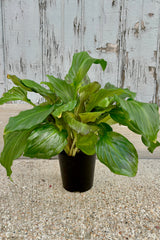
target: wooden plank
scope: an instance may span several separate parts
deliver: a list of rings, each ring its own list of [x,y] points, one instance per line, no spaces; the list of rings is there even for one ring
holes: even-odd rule
[[[160,62],[159,57],[158,58],[159,53],[160,29],[160,2],[154,1],[149,1],[149,3],[148,3],[144,1],[142,17],[142,24],[144,21],[144,30],[141,37],[142,51],[143,61],[146,67],[145,69],[146,81],[144,82],[142,77],[139,83],[139,91],[140,95],[144,96],[144,87],[146,92],[149,94],[145,94],[145,97],[142,98],[142,100],[159,103],[160,98],[159,91],[159,84],[160,80],[158,74],[158,70]]]
[[[137,99],[143,101],[159,103],[160,93],[160,1],[154,0],[114,0],[110,1],[100,0],[98,1],[94,0],[66,0],[51,0],[34,0],[30,1],[20,0],[15,1],[11,0],[1,1],[0,10],[0,95],[6,89],[12,88],[12,84],[6,77],[7,73],[15,74],[22,78],[35,79],[38,83],[42,80],[46,80],[45,74],[52,74],[58,77],[64,78],[70,66],[73,54],[78,51],[87,50],[93,57],[104,58],[109,62],[106,70],[104,74],[99,66],[93,66],[89,72],[89,75],[92,81],[99,81],[104,86],[108,81],[120,87],[127,87],[137,92]],[[34,102],[39,101],[39,96],[30,95]]]
[[[77,52],[84,50],[83,48],[82,41],[82,35],[83,31],[84,31],[82,22],[83,18],[82,12],[83,4],[83,0],[72,0],[66,1],[62,0],[65,2],[64,9],[64,20],[63,18],[64,23],[62,29],[62,30],[64,34],[64,73],[66,74],[68,71],[68,69],[71,65],[72,58],[74,53]]]
[[[62,55],[62,49],[61,28],[61,1],[50,1],[44,0],[46,1],[40,1],[40,20],[42,27],[43,35],[42,39],[42,43],[43,69],[43,80],[45,80],[45,75],[48,74],[52,74],[56,76],[61,77],[60,72],[62,71],[60,70]]]
[[[73,0],[63,1],[65,0],[59,1],[51,1],[47,0],[42,2],[46,3],[45,4],[45,8],[43,10],[43,20],[42,18],[44,28],[43,35],[43,66],[44,78],[46,74],[52,74],[58,77],[63,78],[67,73],[71,63],[72,57],[75,51],[81,51],[81,4],[77,1]]]
[[[153,101],[159,105],[160,107],[160,3],[156,2],[156,6],[155,6],[158,11],[157,12],[158,29],[157,40],[157,48],[154,52],[154,56],[156,60],[156,72],[155,79],[156,83],[155,92],[154,96]]]
[[[41,48],[42,42],[41,44],[42,39],[40,30],[39,13],[39,6],[36,0],[29,1],[21,0],[16,1],[12,0],[3,0],[4,22],[4,31],[5,39],[4,37],[5,43],[4,41],[5,47],[5,65],[6,73],[14,74],[19,76],[20,78],[24,78],[33,79],[40,83],[42,76],[42,53]],[[32,93],[28,95],[31,96],[33,101],[36,102],[39,100],[39,96]],[[11,88],[13,84],[9,81],[7,81],[7,87]]]
[[[134,1],[130,0],[125,3],[124,9],[126,9],[126,17],[122,19],[121,25],[126,27],[122,32],[121,30],[121,36],[125,31],[125,36],[123,40],[122,62],[120,70],[121,78],[121,85],[124,87],[128,87],[132,90],[137,92],[137,99],[143,101],[152,102],[156,102],[154,97],[157,83],[155,77],[156,68],[156,64],[157,60],[155,56],[155,52],[157,51],[157,41],[158,27],[158,23],[157,19],[159,15],[159,8],[160,4],[153,1],[143,1],[145,0],[137,1],[139,0]]]
[[[3,8],[2,10],[3,6],[2,2],[1,0],[0,7],[0,98],[5,90],[5,85],[4,76],[5,72],[4,65],[5,60],[4,55],[4,42],[3,27]]]
[[[106,71],[103,73],[100,67],[94,66],[90,69],[89,75],[92,81],[98,81],[104,86],[106,82],[110,81],[113,84],[117,85],[117,78],[118,56],[118,31],[119,11],[119,1],[108,1],[100,0],[98,1],[84,1],[83,10],[82,8],[83,14],[83,22],[84,27],[83,36],[83,49],[87,50],[93,57],[104,58],[108,63]]]

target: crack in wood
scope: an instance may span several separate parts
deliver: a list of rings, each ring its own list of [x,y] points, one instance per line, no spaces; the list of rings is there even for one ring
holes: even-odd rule
[[[1,14],[1,21],[2,37],[2,46],[3,52],[2,50],[3,54],[3,69],[4,85],[4,90],[5,92],[8,91],[7,81],[6,74],[7,76],[6,67],[6,61],[7,47],[5,43],[5,30],[4,32],[5,28],[5,18],[4,13],[5,15],[4,10],[4,1],[1,1],[0,7],[1,9],[0,8]]]
[[[42,60],[41,64],[42,68],[42,80],[46,79],[45,78],[44,63],[44,26],[46,18],[47,1],[48,0],[38,0],[39,4],[39,11],[40,21],[39,19],[40,23],[40,34],[39,34],[41,38],[41,52]]]
[[[160,99],[158,94],[159,92],[159,85],[157,77],[157,71],[156,67],[152,66],[149,66],[148,68],[150,73],[151,73],[155,82],[155,97],[154,95],[155,99],[154,102],[158,104],[160,104]]]
[[[25,72],[26,68],[26,64],[24,62],[22,57],[20,57],[20,69],[21,73],[25,73],[26,75],[26,70]]]
[[[125,83],[126,73],[125,75],[126,70],[125,72],[126,53],[126,30],[127,12],[128,8],[127,3],[126,1],[121,1],[119,13],[119,36],[118,41],[117,41],[119,46],[118,63],[118,70],[117,85],[122,88],[124,87]]]
[[[81,30],[81,22],[78,21],[77,17],[75,17],[73,23],[74,34],[76,35],[76,33],[79,37]]]

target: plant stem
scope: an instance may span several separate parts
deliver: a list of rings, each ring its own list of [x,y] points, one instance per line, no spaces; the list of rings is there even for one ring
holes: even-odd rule
[[[74,148],[76,141],[76,137],[74,137],[73,143],[72,143],[69,155],[72,156],[74,155]]]
[[[73,151],[73,155],[71,156],[75,156],[78,151],[78,148],[76,146],[75,149]]]

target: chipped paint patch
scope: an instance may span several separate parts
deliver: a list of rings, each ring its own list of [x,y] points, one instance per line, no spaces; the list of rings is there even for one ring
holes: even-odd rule
[[[137,37],[138,38],[140,30],[141,31],[145,31],[146,29],[144,22],[145,21],[138,22],[140,21],[136,22],[133,29],[135,37]]]
[[[4,72],[10,72],[23,78],[33,78],[38,82],[46,79],[45,74],[51,74],[63,78],[67,72],[70,66],[73,54],[76,52],[85,50],[93,56],[106,59],[108,63],[106,71],[101,73],[99,69],[95,71],[96,66],[90,69],[91,79],[97,80],[104,85],[109,78],[109,81],[117,86],[127,87],[137,92],[138,100],[157,102],[160,95],[160,47],[160,26],[159,5],[158,1],[137,1],[127,0],[122,1],[115,0],[107,1],[65,0],[34,0],[31,5],[28,1],[22,0],[14,1],[6,0],[1,2],[1,6],[0,13],[1,17],[0,30],[0,53],[1,57],[0,66],[0,72],[1,78],[4,83],[0,90],[1,95],[5,87],[9,89],[11,85],[6,79]]]
[[[119,46],[117,42],[116,44],[110,43],[106,43],[106,46],[104,47],[100,47],[95,49],[101,52],[111,52],[118,53],[119,51]]]
[[[76,16],[73,22],[73,27],[75,36],[77,33],[78,37],[80,35],[81,27],[81,22],[78,21],[77,17]]]
[[[153,17],[154,15],[154,13],[148,13],[149,18],[150,17]]]
[[[150,66],[148,68],[150,73],[151,73],[154,79],[155,83],[155,93],[153,101],[158,104],[160,104],[160,98],[158,94],[159,92],[159,83],[157,79],[157,74],[156,67]]]
[[[112,7],[115,7],[117,4],[117,0],[112,0]]]

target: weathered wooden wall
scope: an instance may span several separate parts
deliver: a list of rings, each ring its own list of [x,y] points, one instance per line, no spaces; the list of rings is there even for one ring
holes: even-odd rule
[[[107,70],[103,73],[98,65],[93,67],[89,74],[92,80],[97,80],[103,85],[108,81],[118,86],[127,87],[137,92],[137,99],[143,101],[160,103],[160,0],[26,0],[0,0],[0,97],[3,92],[12,87],[12,83],[6,78],[7,73],[15,74],[22,78],[34,79],[38,82],[45,79],[45,74],[52,74],[63,78],[67,72],[74,52],[84,50],[88,51],[93,57],[102,57],[108,61],[108,65]],[[39,100],[34,94],[32,97],[35,102]]]

